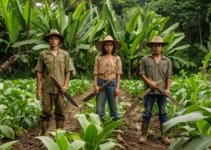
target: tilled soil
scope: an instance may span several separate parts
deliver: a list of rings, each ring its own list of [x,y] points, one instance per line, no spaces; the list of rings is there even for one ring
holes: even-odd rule
[[[121,127],[121,130],[125,133],[121,135],[124,140],[123,144],[122,142],[121,144],[125,147],[126,150],[166,150],[168,146],[164,145],[160,140],[159,121],[157,116],[156,116],[151,119],[150,128],[150,132],[148,137],[148,141],[144,144],[140,144],[138,141],[140,137],[141,131],[141,116],[143,109],[142,104],[140,104],[140,106],[135,108],[128,117],[124,119],[124,123]],[[38,125],[35,129],[31,129],[22,134],[17,134],[15,140],[19,140],[20,141],[12,146],[12,150],[46,150],[46,148],[43,143],[39,140],[34,137],[39,136],[40,132],[40,128]],[[86,108],[81,107],[80,109],[76,108],[69,103],[70,102],[65,102],[65,108],[66,120],[65,122],[64,129],[73,132],[80,132],[81,127],[78,121],[75,117],[76,114]],[[122,90],[119,96],[119,101],[129,102],[133,102],[137,99],[131,97],[130,95],[123,91]],[[94,90],[90,89],[88,90],[82,94],[75,97],[74,96],[74,100],[79,104],[83,103],[81,102],[82,99],[91,92]],[[55,128],[55,123],[54,118],[52,118],[50,124],[50,130],[56,129]],[[10,140],[5,140],[1,142],[3,143],[7,142]],[[117,149],[119,148],[114,148]]]

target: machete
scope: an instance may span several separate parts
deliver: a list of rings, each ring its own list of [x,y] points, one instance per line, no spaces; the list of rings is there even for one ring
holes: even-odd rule
[[[137,105],[139,105],[140,101],[144,99],[144,97],[152,91],[151,87],[150,89],[149,87],[144,93],[143,95],[138,97],[138,99],[134,102],[132,104],[127,110],[125,114],[124,113],[124,117],[127,117],[132,110],[134,110]],[[157,87],[161,82],[161,80],[160,80],[156,83]]]
[[[85,97],[82,101],[85,102],[89,101],[91,99],[96,95],[95,92],[92,92],[92,93]],[[99,88],[99,92],[101,92],[113,82],[114,81],[109,81],[107,82],[101,86]]]
[[[185,108],[180,104],[179,104],[177,100],[175,100],[172,96],[168,96],[169,101],[174,104],[174,105],[183,109]],[[165,95],[165,90],[158,85],[157,84],[157,89],[163,94]],[[149,78],[149,80],[153,81],[153,80]]]
[[[62,93],[65,97],[73,106],[78,107],[79,107],[75,101],[65,92],[66,93]],[[51,78],[54,83],[58,88],[60,91],[62,88],[62,87],[58,82],[55,77],[51,75]]]

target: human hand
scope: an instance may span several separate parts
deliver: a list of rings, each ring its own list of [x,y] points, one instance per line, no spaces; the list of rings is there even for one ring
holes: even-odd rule
[[[167,97],[170,96],[170,90],[164,90],[165,94]]]
[[[66,86],[63,86],[61,90],[62,93],[66,93]]]
[[[156,89],[157,87],[156,82],[152,81],[149,81],[148,84],[149,85],[151,89]]]
[[[94,86],[94,92],[95,94],[99,94],[100,92],[99,91],[99,87],[98,86]]]
[[[114,92],[114,96],[118,96],[119,95],[120,89],[119,88],[115,88]]]
[[[42,93],[41,89],[38,89],[36,93],[37,100],[38,99],[40,99],[42,94]]]

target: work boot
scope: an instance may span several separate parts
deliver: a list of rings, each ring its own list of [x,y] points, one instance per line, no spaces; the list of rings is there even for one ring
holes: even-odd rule
[[[169,145],[170,143],[170,138],[169,140],[168,136],[164,135],[163,132],[163,123],[160,123],[161,139],[161,140],[164,144]]]
[[[123,143],[124,141],[125,140],[121,137],[121,133],[117,132],[119,133],[116,133],[116,138],[119,143]]]
[[[63,129],[64,125],[64,121],[56,121],[56,129],[60,128]]]
[[[141,136],[139,140],[140,143],[145,143],[147,140],[148,133],[149,123],[144,123],[142,122],[141,132]]]
[[[41,121],[41,134],[44,135],[46,135],[44,134],[48,131],[49,127],[49,121]]]

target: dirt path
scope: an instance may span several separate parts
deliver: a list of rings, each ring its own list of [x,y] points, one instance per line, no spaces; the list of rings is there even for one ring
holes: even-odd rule
[[[125,141],[122,145],[128,150],[166,150],[167,146],[161,143],[159,139],[159,122],[157,117],[151,119],[151,125],[150,129],[154,132],[153,135],[149,135],[149,139],[147,143],[145,144],[140,144],[139,145],[138,140],[140,136],[141,116],[141,107],[137,107],[130,115],[129,117],[125,119],[125,122],[121,129],[125,133],[121,136],[123,137]],[[19,135],[17,135],[15,140],[19,140],[19,142],[12,147],[12,150],[43,150],[47,149],[45,147],[40,140],[35,139],[34,137],[38,136],[40,132],[40,128],[39,125],[36,129],[29,130],[23,134]],[[76,114],[82,110],[84,109],[82,108],[79,109],[74,107],[69,103],[67,101],[65,104],[65,109],[66,119],[64,129],[65,129],[72,132],[79,132],[81,128],[80,124],[79,123],[75,118],[75,114]],[[131,101],[131,102],[135,100],[136,99],[130,97],[128,94],[123,91],[122,91],[119,97],[120,102],[121,101]],[[83,98],[91,92],[94,90],[90,89],[84,93],[73,98],[78,104],[82,104],[81,99]],[[55,127],[55,122],[53,118],[52,119],[50,123],[50,130],[54,129]]]

